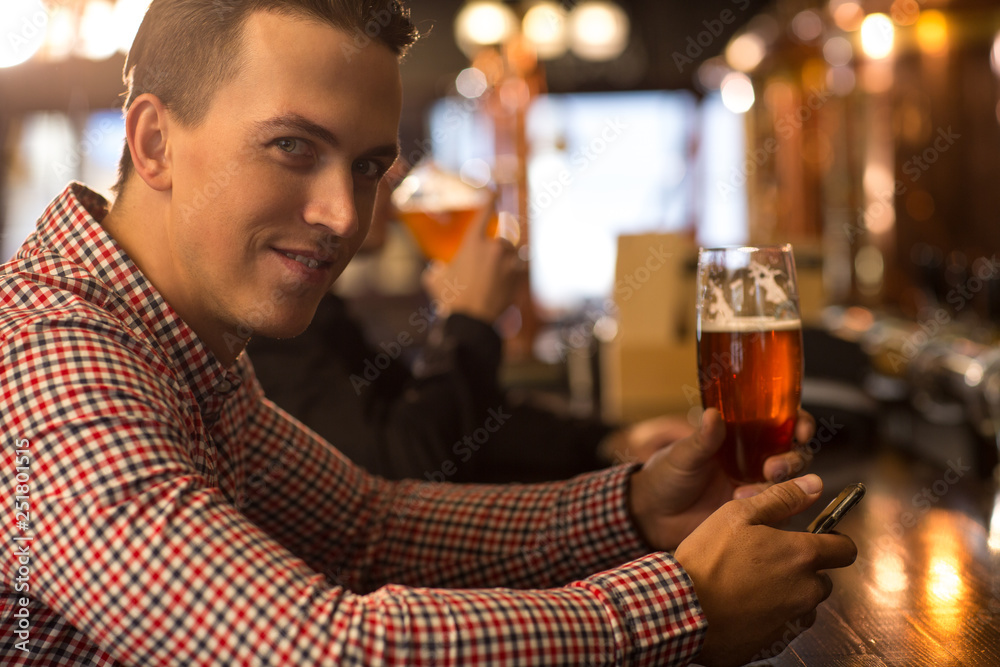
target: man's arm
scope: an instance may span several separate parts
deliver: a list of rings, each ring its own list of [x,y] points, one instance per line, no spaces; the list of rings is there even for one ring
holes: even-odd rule
[[[307,508],[317,515],[343,509],[324,521],[350,524],[358,531],[385,531],[381,538],[353,534],[375,551],[410,551],[411,564],[419,564],[421,550],[405,544],[406,526],[423,527],[414,534],[432,559],[432,542],[477,537],[453,527],[470,508],[454,505],[459,496],[420,498],[415,485],[389,485],[366,476],[335,454],[307,453],[270,481],[242,513],[236,505],[249,499],[239,489],[215,482],[216,470],[232,464],[221,451],[216,462],[189,447],[190,433],[169,394],[149,394],[149,377],[163,370],[135,362],[135,352],[114,341],[116,332],[98,331],[92,323],[22,333],[5,345],[0,370],[5,426],[31,443],[35,534],[30,595],[34,614],[50,609],[123,664],[149,665],[288,664],[361,664],[377,659],[385,664],[485,665],[513,662],[520,664],[682,664],[698,647],[705,626],[687,576],[669,555],[657,554],[552,591],[418,589],[392,584],[360,596],[324,576],[283,544],[298,528],[310,535]],[[590,511],[581,489],[575,494],[553,489],[548,496],[484,493],[470,523],[520,516],[520,545],[537,532],[539,511],[521,505],[562,500],[565,508],[548,507],[563,518],[579,504],[584,516]],[[289,526],[279,539],[249,518],[264,508]],[[408,494],[415,495],[413,516],[392,518],[388,509]],[[390,580],[390,563],[406,569],[397,555],[367,554]],[[375,501],[378,508],[370,525],[360,521],[362,502]],[[429,514],[448,506],[451,514],[438,517],[438,535],[425,525]],[[565,561],[555,569],[569,574],[581,566]],[[569,518],[579,531],[588,527],[585,517]],[[483,536],[498,540],[512,533],[498,530]],[[471,582],[480,574],[469,572],[455,576]],[[354,502],[329,504],[340,493]],[[593,557],[583,550],[576,556],[586,563]],[[476,546],[455,545],[470,556]],[[14,526],[6,525],[7,540],[14,538]],[[478,547],[488,552],[498,548],[485,542]]]
[[[250,474],[247,491],[238,502],[249,517],[320,571],[335,573],[356,590],[371,590],[387,582],[455,587],[500,586],[536,589],[560,585],[649,553],[629,519],[626,497],[632,469],[621,467],[550,484],[522,485],[459,485],[412,480],[393,482],[370,476],[265,400],[246,428],[253,453],[245,461]]]

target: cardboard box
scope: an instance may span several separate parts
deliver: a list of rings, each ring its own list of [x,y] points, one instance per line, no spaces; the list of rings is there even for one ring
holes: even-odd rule
[[[602,345],[602,410],[604,417],[612,421],[632,422],[667,413],[686,414],[694,407],[700,408],[697,380],[695,325],[695,265],[697,249],[687,236],[676,234],[644,234],[619,236],[614,297],[617,310],[618,332],[614,339]]]

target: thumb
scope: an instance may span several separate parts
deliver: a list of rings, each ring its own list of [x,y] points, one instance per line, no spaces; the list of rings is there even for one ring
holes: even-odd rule
[[[466,233],[466,239],[475,239],[490,238],[488,232],[490,224],[496,213],[496,209],[498,198],[498,192],[492,192],[484,209],[480,211],[477,217]]]
[[[443,279],[447,266],[445,263],[439,260],[431,260],[424,269],[421,275],[421,283],[424,290],[432,294],[432,296],[436,296],[437,290],[437,283]]]
[[[709,408],[703,413],[700,425],[693,434],[676,442],[667,450],[670,462],[677,468],[683,470],[695,470],[706,464],[721,446],[725,435],[725,425],[719,411],[713,408]]]
[[[822,480],[818,475],[811,474],[768,487],[761,493],[741,501],[747,503],[750,507],[749,524],[774,524],[785,520],[805,510],[817,500],[823,488]]]

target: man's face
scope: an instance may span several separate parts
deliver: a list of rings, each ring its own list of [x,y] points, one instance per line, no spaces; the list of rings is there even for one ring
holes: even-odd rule
[[[176,310],[204,339],[229,341],[255,334],[277,337],[297,335],[310,323],[319,301],[362,243],[368,228],[380,178],[396,157],[401,91],[397,57],[377,41],[359,50],[350,34],[319,23],[260,12],[248,18],[242,67],[238,75],[215,93],[205,119],[194,127],[170,126],[172,180],[168,243],[174,266],[159,287]]]

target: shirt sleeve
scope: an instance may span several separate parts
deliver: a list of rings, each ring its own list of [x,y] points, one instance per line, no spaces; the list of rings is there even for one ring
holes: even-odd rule
[[[266,482],[233,497],[212,481],[170,396],[150,390],[163,370],[143,363],[127,337],[91,321],[26,331],[7,341],[0,357],[0,405],[7,428],[30,443],[33,552],[29,594],[36,614],[48,609],[124,665],[315,664],[474,665],[684,664],[699,648],[705,623],[688,577],[669,554],[651,554],[557,588],[516,591],[503,582],[547,586],[637,550],[637,538],[623,519],[627,468],[535,490],[478,488],[465,493],[447,485],[394,484],[365,475],[326,445],[264,403],[248,433],[269,436],[246,463],[250,470],[278,455],[286,460],[263,473]],[[374,590],[360,592],[315,567],[343,563],[345,580],[369,581]],[[470,586],[462,589],[416,588],[421,579],[428,585]],[[541,545],[536,564],[525,546]],[[499,563],[501,551],[517,564]],[[8,542],[18,533],[5,523]],[[3,583],[8,593],[12,583],[5,571]],[[465,566],[461,554],[477,556]]]

